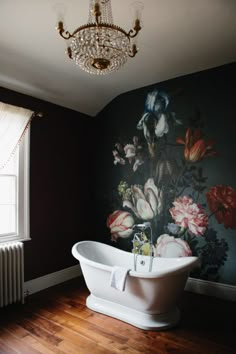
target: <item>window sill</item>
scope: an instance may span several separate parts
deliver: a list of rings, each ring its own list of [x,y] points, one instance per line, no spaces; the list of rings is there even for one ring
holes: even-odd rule
[[[9,238],[11,237],[7,238],[3,237],[4,238],[0,239],[0,245],[4,243],[8,243],[19,242],[23,242],[30,241],[31,239],[30,237],[24,238]]]

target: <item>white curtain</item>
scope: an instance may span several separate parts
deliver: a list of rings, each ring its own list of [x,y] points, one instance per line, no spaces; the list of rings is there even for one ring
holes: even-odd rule
[[[22,139],[28,127],[33,116],[33,111],[28,110],[20,107],[14,106],[0,102],[0,170],[4,167],[14,153],[18,145]]]

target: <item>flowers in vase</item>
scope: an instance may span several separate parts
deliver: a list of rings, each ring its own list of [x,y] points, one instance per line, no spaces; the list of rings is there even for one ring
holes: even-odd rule
[[[195,255],[204,257],[204,263],[205,271],[201,270],[201,275],[212,278],[213,274],[217,274],[219,267],[223,265],[227,257],[228,246],[227,241],[218,238],[217,231],[213,230],[211,225],[214,218],[226,228],[236,229],[236,192],[231,186],[217,185],[213,187],[208,185],[208,177],[203,173],[202,161],[209,157],[216,156],[215,141],[206,137],[199,117],[189,117],[189,124],[185,124],[183,138],[179,133],[183,121],[176,118],[176,113],[170,111],[171,103],[170,95],[159,89],[155,89],[147,95],[144,107],[144,111],[136,126],[138,133],[130,139],[115,144],[113,152],[115,166],[120,165],[119,173],[124,173],[115,193],[117,200],[116,210],[108,218],[108,226],[111,230],[112,240],[116,241],[119,237],[124,238],[131,242],[133,236],[132,225],[136,223],[151,222],[155,247],[155,255],[159,257],[179,257]],[[123,224],[121,215],[125,216],[124,223],[126,228],[122,230]],[[174,135],[176,126],[178,128],[178,135]]]

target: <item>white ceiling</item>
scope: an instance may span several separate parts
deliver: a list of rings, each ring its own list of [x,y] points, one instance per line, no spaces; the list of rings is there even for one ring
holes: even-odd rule
[[[124,67],[120,71],[104,76],[96,76],[85,73],[68,58],[65,53],[65,43],[55,29],[58,13],[58,3],[63,3],[65,7],[65,18],[66,28],[71,32],[88,21],[88,0],[0,0],[0,86],[11,89],[94,116],[108,103],[116,96],[127,91],[166,80],[172,78],[229,63],[236,61],[236,0],[142,0],[144,7],[142,20],[144,24],[139,36],[139,52],[135,58],[130,58]],[[114,23],[128,31],[132,24],[130,5],[134,0],[112,0]]]

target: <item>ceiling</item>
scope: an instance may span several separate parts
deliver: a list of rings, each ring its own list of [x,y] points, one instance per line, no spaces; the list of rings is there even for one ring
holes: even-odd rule
[[[144,7],[142,18],[143,27],[139,35],[138,43],[139,51],[135,58],[130,58],[121,70],[105,76],[90,75],[83,71],[70,60],[65,53],[65,43],[55,29],[58,17],[59,2],[63,4],[65,11],[64,17],[66,28],[71,32],[88,21],[88,0],[0,0],[0,86],[10,89],[94,116],[117,95],[137,88],[156,83],[172,78],[214,67],[236,61],[236,0],[142,0]],[[132,14],[129,5],[135,0],[112,0],[113,17],[114,23],[128,31],[132,25]]]

